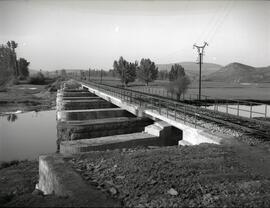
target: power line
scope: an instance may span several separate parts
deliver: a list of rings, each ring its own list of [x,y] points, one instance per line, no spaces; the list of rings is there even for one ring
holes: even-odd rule
[[[208,40],[207,38],[208,42],[212,42],[212,41],[216,35],[218,31],[224,23],[225,20],[229,14],[231,10],[234,3],[234,1],[229,1],[227,5],[227,7],[224,14],[220,19],[220,20],[216,26],[213,33],[212,34],[209,38]]]
[[[208,47],[208,43],[206,42],[205,41],[203,46],[198,46],[195,44],[193,45],[193,49],[196,48],[198,52],[199,56],[199,100],[201,100],[201,73],[202,61],[202,57],[204,54],[204,49],[207,44]]]
[[[212,25],[214,24],[215,26],[219,19],[218,15],[219,13],[219,8],[217,8],[214,14],[211,18],[206,27],[203,27],[208,29],[203,30],[203,31],[198,37],[196,40],[196,42],[201,42],[199,41],[205,40],[206,37],[210,35],[209,34],[211,31],[213,27],[213,25],[211,28],[211,24]]]

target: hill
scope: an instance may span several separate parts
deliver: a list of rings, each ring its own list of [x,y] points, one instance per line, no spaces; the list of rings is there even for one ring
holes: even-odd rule
[[[266,67],[258,67],[258,68],[243,64],[234,62],[223,67],[219,70],[210,74],[203,79],[207,81],[229,82],[242,83],[263,82],[270,82],[270,66]]]
[[[175,64],[179,64],[184,67],[185,71],[189,76],[192,79],[196,79],[199,75],[199,65],[195,62],[177,62],[179,63],[161,64],[157,64],[157,68],[158,67],[160,71],[163,70],[170,71],[171,67]],[[212,73],[217,71],[222,68],[222,66],[217,64],[211,63],[203,63],[202,68],[202,75],[203,77],[208,75]]]

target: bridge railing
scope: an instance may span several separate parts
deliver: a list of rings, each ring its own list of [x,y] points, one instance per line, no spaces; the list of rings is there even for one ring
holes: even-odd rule
[[[212,109],[216,111],[223,112],[239,116],[243,116],[251,118],[254,117],[270,117],[270,106],[267,104],[258,102],[243,100],[227,98],[226,99],[205,95],[201,95],[201,101],[198,94],[192,94],[184,94],[180,97],[180,101],[185,102],[194,103],[192,104],[198,105],[202,107]],[[148,93],[149,94],[160,95],[164,97],[177,100],[176,95],[170,93],[167,89],[159,87],[149,86],[149,87],[146,86],[142,87],[136,87],[132,90]],[[256,110],[256,106],[260,106],[260,111]]]
[[[175,121],[180,120],[186,123],[186,122],[192,125],[196,128],[198,127],[198,112],[199,106],[192,106],[188,107],[183,104],[176,101],[171,100],[167,100],[163,98],[158,98],[152,95],[148,94],[120,88],[104,85],[99,84],[94,82],[87,82],[85,83],[90,85],[98,90],[119,98],[125,102],[132,103],[130,104],[135,104],[141,107],[152,111],[171,119],[174,119]]]
[[[251,118],[256,117],[265,118],[266,121],[270,114],[270,105],[263,103],[245,100],[233,99],[228,98],[224,99],[210,96],[202,95],[200,101],[198,94],[182,94],[179,100],[177,100],[176,96],[163,87],[157,86],[143,86],[137,87],[132,88],[133,91],[141,92],[149,94],[158,95],[170,99],[170,100],[182,101],[182,102],[195,105],[216,111],[241,117],[247,117]],[[76,78],[82,81],[91,81],[86,77],[78,77]],[[94,79],[92,78],[91,82],[102,82],[99,78]],[[109,80],[104,80],[105,83]]]
[[[270,105],[268,104],[257,102],[247,100],[243,100],[226,98],[226,99],[203,95],[201,95],[200,101],[198,94],[182,94],[179,100],[177,100],[176,96],[163,87],[157,86],[137,86],[132,87],[133,92],[134,91],[161,96],[167,98],[171,100],[181,101],[186,103],[203,107],[206,109],[210,109],[215,111],[233,115],[240,117],[252,118],[255,117],[260,117],[261,120],[263,117],[266,122],[270,116]],[[90,81],[88,77],[82,77],[78,76],[76,80],[86,81]],[[93,79],[92,77],[91,81],[98,83],[102,82],[99,78]],[[109,79],[104,79],[102,83],[111,83]],[[116,80],[114,80],[114,86]]]
[[[85,82],[85,84],[88,84],[100,91],[103,91],[116,97],[118,97],[122,100],[126,102],[134,103],[142,107],[150,110],[171,119],[184,121],[182,122],[192,124],[195,128],[200,127],[212,130],[211,129],[211,125],[209,125],[204,121],[219,123],[223,125],[240,129],[249,133],[256,133],[259,135],[264,135],[269,134],[268,129],[270,128],[265,128],[265,126],[269,126],[270,123],[251,118],[240,117],[235,115],[232,115],[227,112],[219,112],[214,110],[208,109],[203,108],[197,105],[186,104],[186,103],[168,99],[161,96],[154,95],[127,89],[112,86],[93,82]],[[245,125],[246,122],[249,125]]]

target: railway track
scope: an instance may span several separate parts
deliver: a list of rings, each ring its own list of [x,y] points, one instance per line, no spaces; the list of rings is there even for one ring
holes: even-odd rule
[[[230,114],[208,109],[194,105],[188,104],[161,96],[138,91],[129,89],[125,89],[113,86],[102,84],[85,82],[85,83],[111,93],[116,96],[120,97],[126,101],[140,105],[143,105],[156,110],[161,113],[165,109],[167,116],[173,116],[184,121],[195,125],[195,128],[202,121],[216,123],[220,125],[224,125],[228,127],[236,130],[240,130],[246,134],[251,135],[258,136],[264,140],[270,140],[270,122],[260,120],[252,118],[247,118]],[[183,116],[179,116],[180,113]]]

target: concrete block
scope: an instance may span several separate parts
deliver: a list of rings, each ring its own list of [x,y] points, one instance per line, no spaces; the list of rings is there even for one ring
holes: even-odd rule
[[[101,207],[120,207],[121,203],[118,201],[107,197],[104,193],[97,190],[96,188],[89,185],[85,182],[79,174],[75,172],[68,162],[68,161],[72,159],[70,156],[66,156],[59,154],[54,154],[50,155],[43,155],[39,157],[39,183],[37,184],[37,188],[42,191],[46,194],[54,194],[57,196],[66,197],[70,198],[70,201],[76,201],[78,204],[78,206]]]
[[[88,92],[90,91],[76,92],[70,92],[64,91],[61,93],[63,97],[96,97],[96,95],[92,93]]]
[[[93,96],[88,96],[86,97],[62,97],[62,100],[88,100],[97,99],[97,97]]]
[[[169,118],[163,115],[161,115],[156,111],[149,110],[145,110],[144,112],[146,116],[148,116],[151,118],[156,118],[164,121],[168,123],[176,128],[181,130],[183,135],[182,134],[182,139],[188,142],[193,145],[195,145],[203,143],[207,143],[220,144],[222,139],[213,135],[205,130],[203,129],[196,128],[188,124],[181,121],[180,120],[176,121],[172,118]]]
[[[153,121],[147,118],[127,117],[113,117],[115,118],[97,119],[94,120],[76,121],[58,122],[57,125],[58,139],[62,140],[60,141],[67,140],[88,139],[98,137],[115,135],[120,134],[126,134],[130,133],[141,132],[144,130],[145,126],[149,125],[153,123]]]
[[[156,146],[160,145],[160,143],[159,138],[149,134],[143,132],[141,133],[125,134],[105,137],[101,137],[94,139],[72,140],[74,141],[62,141],[60,144],[60,153],[69,154],[74,154],[92,151],[98,151],[110,149],[127,148],[135,147],[140,146],[150,146],[154,145]]]
[[[161,132],[163,128],[160,127],[154,124],[150,125],[145,127],[144,132],[146,132],[146,133],[154,135],[158,137],[160,136],[160,132]]]
[[[185,140],[180,140],[178,143],[178,145],[183,146],[188,146],[192,145],[192,144]]]
[[[61,106],[60,109],[63,110],[74,110],[89,109],[93,109],[112,108],[116,108],[116,106],[111,103],[108,102],[100,98],[96,98],[98,99],[84,100],[65,100],[61,102]]]
[[[86,88],[92,93],[102,98],[107,101],[112,103],[117,106],[128,111],[134,115],[139,116],[137,117],[142,117],[143,115],[143,108],[138,106],[134,104],[132,104],[120,99],[120,98],[115,97],[108,94],[100,91],[83,83],[81,83],[84,88]]]
[[[125,110],[118,108],[106,108],[104,109],[98,109],[78,110],[72,110],[58,111],[57,114],[57,119],[63,121],[76,120],[80,120],[99,119],[105,118],[120,117],[134,117],[133,115]]]

